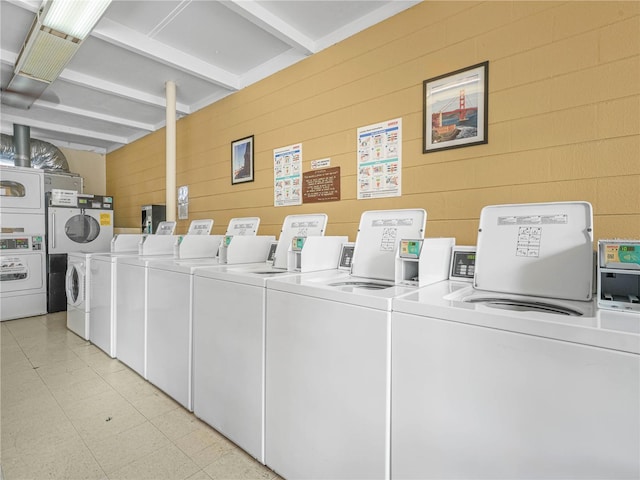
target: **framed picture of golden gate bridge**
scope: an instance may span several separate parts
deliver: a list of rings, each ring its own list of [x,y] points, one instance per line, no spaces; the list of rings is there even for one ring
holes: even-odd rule
[[[488,143],[488,61],[423,81],[424,104],[423,153],[429,153],[437,151]]]

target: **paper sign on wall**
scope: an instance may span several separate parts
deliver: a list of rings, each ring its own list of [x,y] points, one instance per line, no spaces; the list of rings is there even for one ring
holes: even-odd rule
[[[279,206],[298,205],[302,204],[301,182],[302,170],[302,144],[296,144],[274,150],[274,206]]]
[[[363,199],[391,197],[401,195],[401,158],[402,135],[401,130],[402,118],[392,120],[359,128],[357,132],[358,172],[357,199]]]

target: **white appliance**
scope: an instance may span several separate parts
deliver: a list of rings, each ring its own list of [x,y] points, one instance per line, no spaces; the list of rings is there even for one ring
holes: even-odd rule
[[[402,238],[423,239],[427,213],[421,209],[364,212],[361,217],[351,264],[351,272],[336,270],[268,280],[266,296],[266,423],[265,456],[266,464],[284,478],[388,478],[389,467],[390,355],[390,322],[392,298],[415,291],[416,287],[394,285],[397,244]]]
[[[175,245],[179,240],[179,236],[156,233],[148,236],[141,246],[140,255],[123,257],[118,260],[118,267],[115,273],[114,289],[115,293],[115,311],[116,355],[118,359],[146,379],[146,321],[148,273],[147,267],[150,261],[162,259],[173,258]],[[157,232],[162,232],[164,221],[158,227]]]
[[[597,312],[592,295],[592,206],[583,202],[561,202],[557,203],[493,206],[483,209],[480,220],[474,283],[442,282],[393,301],[392,336],[392,478],[637,478],[640,473],[640,325],[624,314]]]
[[[45,252],[44,247],[44,234],[35,234],[15,233],[13,234],[0,234],[0,317],[1,321],[37,315],[46,314]]]
[[[68,304],[66,293],[66,273],[68,269],[67,253],[72,252],[108,252],[114,232],[113,211],[113,198],[109,196],[81,194],[73,190],[54,189],[46,195],[47,204],[47,309],[49,313],[66,310]]]
[[[411,295],[394,300],[392,318],[392,346],[391,479],[425,479],[462,478],[471,479],[640,478],[640,325],[635,314],[596,310],[594,301],[543,300],[559,312],[564,308],[581,312],[580,316],[542,311],[507,310],[459,300],[469,294],[469,283],[446,281],[420,289]],[[516,304],[523,298],[513,295]]]
[[[139,245],[147,236],[143,234],[121,234],[115,236],[111,242],[110,253],[101,254],[97,253],[93,255],[87,269],[90,279],[87,284],[89,293],[89,307],[90,317],[89,340],[113,358],[116,356],[115,313],[116,291],[114,283],[119,259],[128,256],[138,256]]]
[[[177,259],[151,261],[148,266],[146,323],[146,370],[148,380],[189,410],[193,410],[192,391],[192,367],[193,347],[192,343],[193,317],[193,275],[196,269],[206,266],[218,265],[217,252],[224,235],[186,235],[180,244]],[[232,218],[227,229],[226,235],[255,236],[259,226],[260,218]]]
[[[65,277],[65,287],[67,303],[67,328],[86,340],[90,340],[90,309],[91,273],[91,263],[92,257],[100,253],[70,252],[67,257],[67,269]]]
[[[45,232],[45,209],[44,186],[44,175],[42,170],[23,167],[0,166],[0,224],[3,233],[40,233]]]
[[[80,194],[74,191],[54,190],[48,195],[47,216],[47,254],[64,254],[77,251],[94,252],[108,252],[114,233],[113,210],[113,197],[100,195]]]
[[[288,255],[294,236],[305,237],[309,239],[324,236],[327,219],[325,214],[288,215],[284,220],[277,245],[274,266],[265,263],[198,268],[194,274],[193,327],[194,354],[193,359],[193,404],[194,414],[231,440],[255,458],[264,463],[264,407],[265,303],[266,295],[265,284],[268,277],[299,274],[287,271]],[[245,238],[233,238],[232,245]],[[337,253],[332,267],[337,262]]]

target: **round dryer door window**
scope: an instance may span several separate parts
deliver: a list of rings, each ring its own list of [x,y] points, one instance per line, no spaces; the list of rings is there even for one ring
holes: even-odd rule
[[[87,215],[75,215],[68,220],[65,225],[65,235],[71,240],[77,243],[89,243],[95,240],[98,236],[100,232],[100,225],[96,219]]]

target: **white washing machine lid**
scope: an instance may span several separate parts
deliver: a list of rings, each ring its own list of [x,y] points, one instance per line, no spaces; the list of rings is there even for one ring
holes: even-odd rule
[[[226,235],[251,236],[256,236],[260,223],[260,217],[245,217],[243,218],[232,218],[229,223],[227,228]]]
[[[413,293],[418,287],[396,285],[392,282],[354,276],[345,271],[336,269],[281,277],[268,278],[266,284],[268,289],[322,299],[380,310],[390,311],[393,298]]]
[[[159,270],[173,272],[188,274],[194,274],[196,269],[206,267],[215,266],[219,265],[217,258],[204,257],[202,258],[176,259],[157,259],[149,261],[147,265],[149,269]]]
[[[489,206],[482,209],[478,234],[474,285],[477,289],[512,294],[585,301],[591,299],[593,288],[593,255],[592,206],[586,202],[555,202],[547,203]]]
[[[285,217],[278,241],[273,264],[275,268],[287,269],[288,250],[294,236],[323,236],[325,232],[328,218],[327,214],[301,214],[299,215],[290,215]]]
[[[375,279],[385,280],[393,282],[395,278],[395,255],[400,239],[410,239],[423,238],[428,214],[422,209],[400,209],[398,210],[389,210],[369,211],[362,213],[355,243],[351,272],[354,276]]]
[[[261,287],[265,287],[269,279],[300,275],[300,272],[289,271],[285,269],[276,269],[264,262],[259,263],[241,264],[210,266],[197,269],[193,274],[197,277],[201,277]]]
[[[517,310],[497,308],[488,304],[463,301],[473,296],[486,297],[488,292],[476,290],[466,282],[444,281],[417,290],[410,294],[393,300],[393,311],[422,317],[502,330],[611,349],[640,354],[640,326],[636,314],[597,310],[594,300],[586,302],[563,300],[554,300],[549,303],[582,311],[582,316],[573,316],[534,310]],[[503,295],[503,297],[521,300],[548,302],[543,298],[512,295]]]

